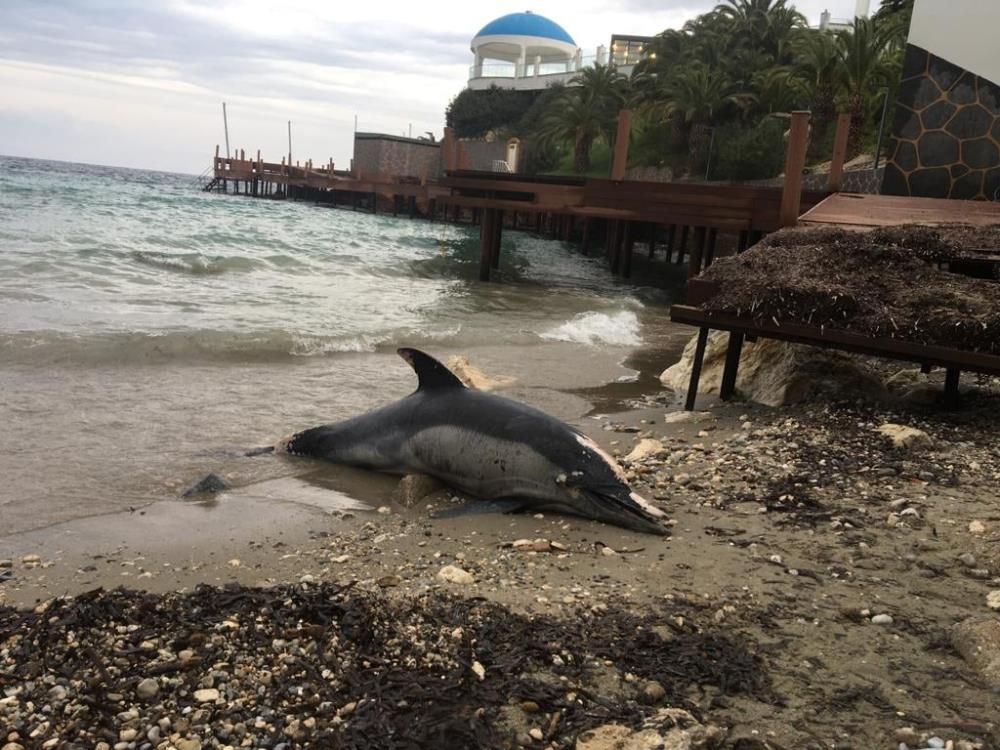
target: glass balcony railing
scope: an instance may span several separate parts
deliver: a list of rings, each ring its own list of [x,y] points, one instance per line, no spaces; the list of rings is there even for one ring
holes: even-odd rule
[[[526,63],[523,71],[518,72],[518,67],[515,63],[495,61],[490,61],[477,66],[470,66],[469,73],[470,80],[480,78],[529,78],[535,76],[536,64],[533,60]],[[593,67],[597,61],[597,55],[582,56],[578,59],[550,59],[543,58],[538,65],[538,75],[543,76],[572,74],[586,68]],[[635,65],[643,57],[639,54],[619,55],[612,59],[612,64],[619,66]]]

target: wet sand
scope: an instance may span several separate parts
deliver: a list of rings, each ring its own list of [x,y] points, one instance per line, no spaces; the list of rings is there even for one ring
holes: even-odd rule
[[[93,517],[0,539],[0,548],[13,559],[12,577],[0,588],[7,603],[28,607],[54,596],[119,585],[157,592],[194,589],[199,583],[256,585],[349,583],[399,600],[439,591],[501,603],[515,613],[566,619],[612,607],[696,621],[698,632],[723,634],[759,655],[773,696],[728,694],[710,685],[686,689],[686,707],[728,731],[727,749],[857,748],[919,747],[936,735],[959,749],[1000,747],[1000,694],[957,653],[951,629],[969,617],[990,618],[987,594],[1000,586],[1000,450],[995,439],[1000,397],[983,392],[955,414],[891,406],[817,404],[776,409],[704,400],[705,412],[688,421],[666,422],[676,408],[673,395],[649,388],[664,355],[646,352],[633,358],[641,372],[637,382],[570,394],[566,405],[588,399],[597,409],[568,418],[607,449],[624,457],[640,439],[659,439],[664,450],[628,466],[635,487],[669,514],[673,534],[660,539],[569,517],[553,515],[473,515],[451,519],[431,519],[428,513],[453,503],[452,492],[439,491],[409,509],[391,502],[396,479],[312,463],[306,473],[246,485],[207,501],[164,500],[134,512]],[[894,449],[876,428],[891,421],[925,430],[931,444],[910,450]],[[470,573],[472,583],[446,583],[438,575],[449,564]]]

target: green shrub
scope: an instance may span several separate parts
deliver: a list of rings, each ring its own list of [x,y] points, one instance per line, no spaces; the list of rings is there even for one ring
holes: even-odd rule
[[[453,128],[457,137],[466,138],[480,137],[491,131],[497,132],[510,130],[518,124],[543,92],[535,91],[516,91],[493,86],[487,89],[476,91],[469,89],[464,89],[450,102],[446,111],[446,124]]]
[[[766,179],[778,176],[784,167],[786,147],[784,138],[785,122],[768,118],[751,127],[738,124],[728,125],[718,128],[716,132],[709,178],[713,180],[743,180]]]

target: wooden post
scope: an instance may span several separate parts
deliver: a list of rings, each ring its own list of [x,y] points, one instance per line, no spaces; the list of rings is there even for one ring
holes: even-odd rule
[[[688,225],[684,225],[682,228],[678,251],[678,255],[675,264],[680,265],[683,263],[684,257],[687,251],[690,228]]]
[[[479,275],[480,281],[486,282],[490,280],[490,272],[493,261],[493,244],[495,237],[495,225],[497,222],[497,210],[492,208],[487,208],[484,212],[483,220],[480,229],[481,248],[480,265],[480,271]]]
[[[850,113],[839,114],[838,118],[828,184],[828,189],[831,193],[840,191],[842,184],[844,165],[847,151],[851,120]]]
[[[653,259],[655,255],[656,245],[656,240],[658,225],[653,222],[648,222],[648,258]]]
[[[502,239],[502,233],[504,222],[505,212],[502,210],[498,210],[498,218],[495,225],[493,242],[491,248],[491,262],[492,268],[500,269],[500,259]]]
[[[633,226],[633,222],[627,221],[624,224],[622,244],[622,248],[621,275],[626,278],[631,278],[632,259],[634,246]]]
[[[675,244],[677,225],[675,224],[671,224],[668,229],[666,243],[666,257],[665,259],[668,264],[671,259]]]
[[[720,387],[720,398],[725,401],[730,400],[735,393],[735,389],[744,336],[743,331],[730,331],[722,381]]]
[[[618,116],[618,124],[612,164],[611,179],[615,181],[624,181],[627,164],[632,112],[628,109],[621,109]]]
[[[695,227],[694,246],[690,256],[688,278],[690,279],[695,277],[701,273],[706,244],[707,231],[705,227]]]
[[[585,255],[589,252],[591,221],[590,217],[585,217],[583,221],[583,225],[581,241],[581,252]]]
[[[780,214],[780,227],[796,226],[800,214],[802,183],[808,142],[810,111],[797,111],[792,113],[786,154],[785,175]]]
[[[709,331],[708,327],[702,327],[699,330],[694,358],[692,362],[692,367],[688,390],[686,395],[685,408],[686,411],[692,411],[695,406],[698,390],[701,372]]]
[[[946,372],[945,389],[944,394],[945,406],[949,408],[954,408],[958,406],[959,401],[960,369],[952,367],[947,367]]]
[[[703,267],[707,268],[713,263],[716,250],[718,234],[718,228],[711,228],[708,233],[707,245]]]

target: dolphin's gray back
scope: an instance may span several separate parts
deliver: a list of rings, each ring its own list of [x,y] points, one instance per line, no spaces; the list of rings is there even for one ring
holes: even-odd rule
[[[315,456],[336,462],[396,473],[416,472],[430,474],[471,493],[490,498],[512,495],[540,496],[560,474],[559,467],[578,463],[587,450],[582,438],[567,425],[534,408],[496,395],[470,389],[420,390],[399,402],[341,423],[314,428],[294,436],[287,446],[290,453]],[[613,468],[602,461],[587,462],[577,480],[584,484],[612,484],[617,481]]]

